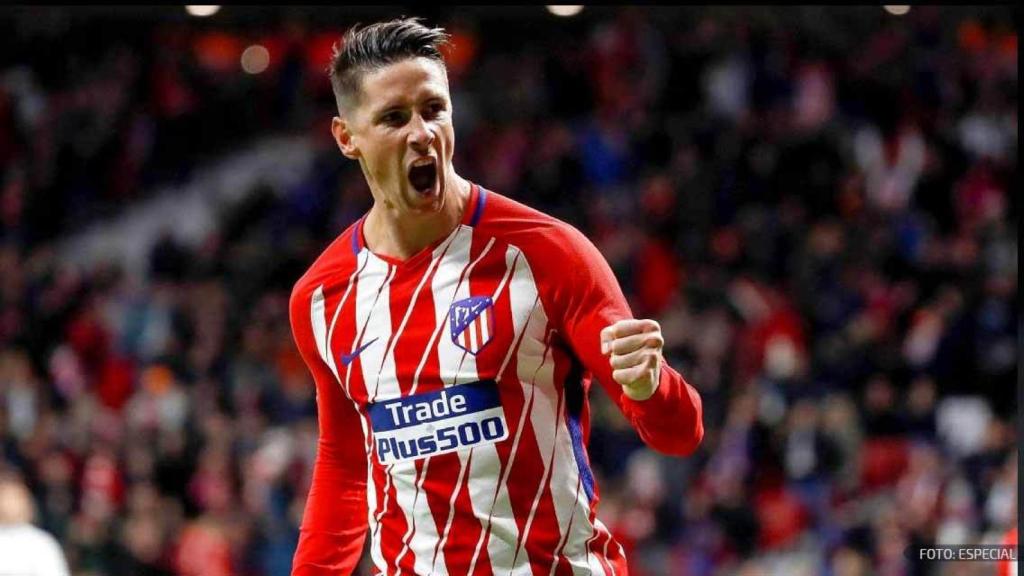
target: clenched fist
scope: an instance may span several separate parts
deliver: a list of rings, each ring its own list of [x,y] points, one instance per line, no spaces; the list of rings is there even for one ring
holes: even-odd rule
[[[662,353],[664,341],[659,324],[655,320],[645,319],[636,320],[630,319],[619,321],[603,329],[600,334],[602,354],[609,355],[613,378],[622,386],[624,394],[632,400],[641,401],[650,398],[656,390],[659,382]]]

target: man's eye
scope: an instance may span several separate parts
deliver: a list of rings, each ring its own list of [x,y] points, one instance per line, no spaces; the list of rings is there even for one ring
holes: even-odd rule
[[[404,120],[403,115],[398,112],[390,112],[381,117],[381,122],[390,125],[400,125]]]
[[[435,118],[445,111],[445,106],[441,103],[434,103],[427,106],[427,111],[425,115],[432,118]]]

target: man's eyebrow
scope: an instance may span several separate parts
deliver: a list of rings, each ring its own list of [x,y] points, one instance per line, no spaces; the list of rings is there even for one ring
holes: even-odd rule
[[[436,86],[425,86],[423,92],[422,98],[426,100],[435,99],[446,99],[446,91]]]
[[[378,107],[372,111],[372,115],[376,117],[391,111],[397,110],[402,108],[402,104],[395,102],[388,102]]]
[[[394,110],[403,108],[405,105],[404,99],[400,97],[385,100],[379,105],[371,108],[371,112],[374,117],[378,116],[381,114]]]

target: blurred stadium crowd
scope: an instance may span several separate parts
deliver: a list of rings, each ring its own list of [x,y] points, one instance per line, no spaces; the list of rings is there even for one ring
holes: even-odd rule
[[[576,19],[557,20],[536,6],[536,17],[516,19],[443,12],[436,21],[455,32],[450,67],[458,139],[456,165],[470,179],[577,225],[612,263],[636,314],[660,319],[667,338],[666,356],[703,395],[707,436],[696,456],[668,459],[646,449],[601,391],[591,394],[594,417],[589,452],[601,489],[601,516],[625,546],[635,575],[908,575],[940,573],[903,557],[906,545],[996,541],[1017,522],[1017,222],[1018,216],[1017,35],[1009,9],[917,7],[899,18],[874,7],[839,9],[587,9]],[[369,207],[370,197],[358,167],[340,157],[327,132],[333,104],[324,69],[333,42],[353,20],[282,17],[271,25],[227,27],[214,21],[132,22],[60,9],[19,9],[0,31],[0,339],[0,468],[20,474],[36,499],[37,523],[59,539],[76,575],[288,575],[316,445],[315,388],[291,341],[286,306],[291,286],[327,243]],[[197,168],[267,135],[306,133],[317,154],[309,173],[290,191],[259,185],[219,216],[216,232],[189,247],[167,234],[152,247],[145,275],[130,275],[114,261],[88,266],[62,259],[53,246],[88,224],[114,218],[162,183],[187,181]],[[268,48],[269,64],[260,75],[238,70],[239,55],[252,40]]]

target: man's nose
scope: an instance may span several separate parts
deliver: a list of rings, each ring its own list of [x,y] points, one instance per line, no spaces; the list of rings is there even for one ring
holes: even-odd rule
[[[433,132],[431,131],[430,126],[420,115],[415,115],[410,122],[409,144],[418,152],[426,153],[433,142],[435,137]]]

